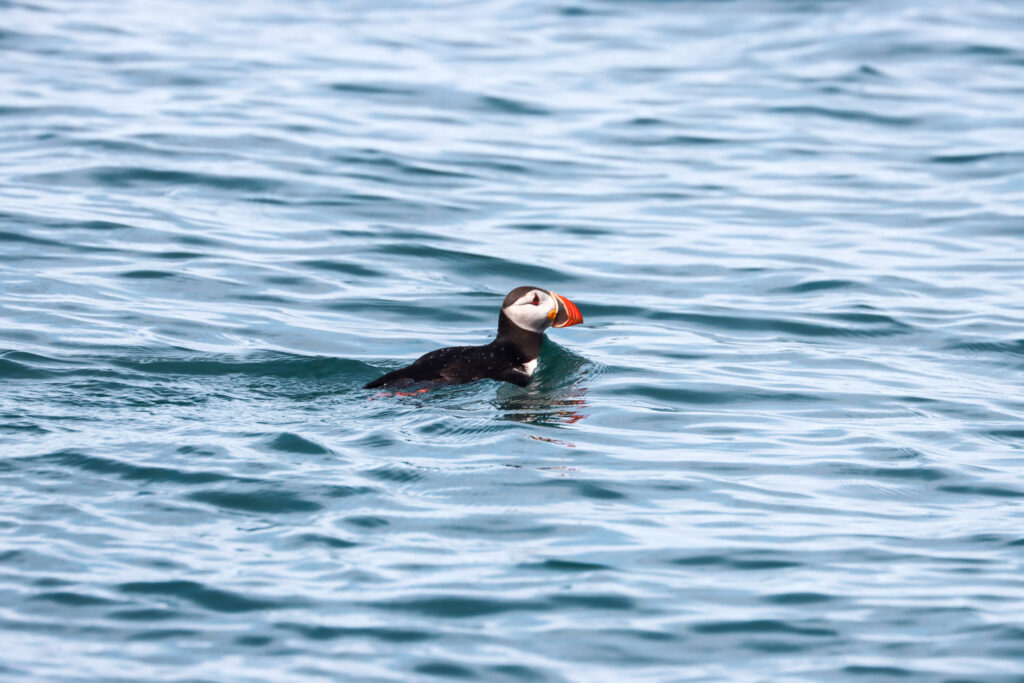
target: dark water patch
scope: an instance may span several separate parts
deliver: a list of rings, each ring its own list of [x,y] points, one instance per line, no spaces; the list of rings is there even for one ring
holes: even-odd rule
[[[319,490],[323,495],[332,498],[342,498],[379,493],[378,489],[368,486],[336,485],[330,485]]]
[[[142,609],[128,609],[118,610],[108,613],[106,618],[128,621],[160,621],[179,618],[184,614],[175,610],[160,608],[144,608]]]
[[[234,642],[239,645],[245,647],[262,648],[274,642],[273,638],[269,636],[252,635],[250,636],[240,636],[235,638]]]
[[[210,588],[198,582],[183,580],[175,581],[135,582],[124,583],[117,586],[118,590],[125,594],[138,595],[159,596],[182,600],[215,612],[236,613],[274,609],[283,606],[275,601],[248,597],[234,592]]]
[[[701,135],[671,135],[660,141],[654,141],[654,144],[659,144],[689,146],[719,145],[740,142],[737,140],[713,136]]]
[[[223,447],[204,445],[184,445],[178,447],[175,452],[185,455],[193,455],[203,457],[215,457],[225,455],[227,451]]]
[[[153,256],[157,258],[172,260],[191,260],[205,258],[206,255],[198,252],[188,251],[174,250],[170,251],[154,253]]]
[[[601,564],[575,561],[569,560],[549,559],[542,562],[526,563],[520,563],[518,567],[524,569],[553,571],[558,572],[581,572],[604,571],[611,570],[614,568]]]
[[[858,288],[862,286],[860,283],[850,280],[834,279],[825,279],[823,280],[813,280],[790,286],[776,289],[772,292],[797,294],[812,293],[831,290]]]
[[[741,557],[736,557],[735,553],[712,554],[702,553],[684,556],[670,560],[673,565],[688,567],[720,566],[743,571],[752,571],[782,569],[791,569],[804,565],[799,561],[773,558],[773,552],[764,552],[760,553],[749,553]]]
[[[18,362],[12,359],[0,357],[0,379],[16,380],[37,380],[49,377],[50,373],[23,363]]]
[[[813,394],[781,391],[776,392],[750,389],[745,390],[741,387],[731,388],[710,388],[703,390],[635,383],[627,385],[616,386],[608,390],[613,395],[639,396],[654,400],[663,405],[681,404],[701,406],[759,402],[816,403],[827,399],[822,396]]]
[[[23,243],[41,246],[54,247],[59,247],[63,246],[60,241],[41,238],[36,236],[23,233],[0,230],[0,242],[4,242]]]
[[[292,276],[265,276],[261,280],[268,284],[275,285],[279,285],[287,287],[300,287],[310,285],[310,280],[307,278]]]
[[[307,533],[291,537],[295,542],[295,546],[312,545],[320,545],[335,549],[345,549],[359,546],[358,543],[333,536],[329,536],[321,534]]]
[[[443,248],[423,244],[415,245],[393,244],[388,246],[374,248],[372,251],[383,254],[386,258],[403,257],[424,260],[441,264],[447,263],[452,264],[467,275],[484,275],[492,277],[496,275],[508,278],[518,278],[524,281],[530,281],[552,283],[564,283],[570,278],[561,271],[534,263],[520,261],[482,254]]]
[[[340,157],[339,161],[349,163],[353,162],[397,172],[404,175],[413,177],[420,176],[443,178],[470,178],[472,175],[418,162],[403,159],[392,154],[384,155],[375,152],[370,154],[355,157],[351,156]],[[373,180],[387,181],[386,178],[375,176],[358,176]]]
[[[949,345],[946,349],[954,351],[962,351],[974,353],[983,353],[999,355],[1007,354],[1013,356],[1020,355],[1024,355],[1024,339],[1005,342],[962,342]]]
[[[994,437],[1013,441],[1024,440],[1024,429],[994,429],[992,430],[986,430],[984,433]]]
[[[64,587],[74,585],[74,581],[69,581],[52,577],[42,577],[33,581],[32,580],[32,585],[39,587],[53,588],[54,587]]]
[[[839,327],[831,325],[775,318],[743,317],[719,314],[685,313],[658,311],[645,315],[649,319],[661,321],[671,321],[697,325],[714,329],[750,332],[771,332],[788,336],[817,338],[822,337],[883,337],[904,334],[910,331],[911,327],[886,316],[855,314],[833,314],[827,317],[858,323],[863,323],[877,327],[868,328],[860,327]]]
[[[617,639],[625,639],[629,638],[644,641],[657,643],[678,642],[682,642],[685,638],[674,633],[658,630],[634,628],[628,629],[617,629],[609,630],[608,634]]]
[[[76,607],[87,607],[113,604],[114,601],[96,596],[82,593],[67,591],[39,593],[31,597],[31,600],[48,602],[63,606]]]
[[[532,176],[536,170],[531,164],[525,163],[520,157],[492,153],[482,154],[466,153],[449,153],[444,156],[446,160],[466,168],[480,170],[492,174],[498,173],[514,176]]]
[[[560,479],[545,481],[542,485],[546,487],[561,488],[569,489],[576,495],[586,498],[601,500],[612,501],[625,500],[627,496],[606,485],[602,485],[594,482],[575,480],[565,480]]]
[[[242,357],[213,354],[195,354],[172,358],[161,357],[149,358],[114,358],[108,361],[117,366],[151,374],[168,375],[218,376],[227,375],[245,375],[259,377],[321,379],[336,376],[348,376],[355,370],[364,370],[370,366],[361,362],[347,359],[312,356],[308,357],[282,354],[268,354],[264,356]]]
[[[900,116],[876,112],[827,107],[814,105],[797,105],[795,106],[786,106],[770,107],[768,111],[773,114],[778,114],[798,118],[823,118],[869,124],[876,126],[904,128],[920,125],[923,121],[922,117],[906,116]]]
[[[65,227],[105,232],[108,231],[116,231],[128,229],[132,229],[134,226],[124,223],[107,220],[86,220],[66,223]]]
[[[390,466],[382,466],[370,470],[366,470],[363,474],[378,481],[404,483],[419,481],[423,479],[424,475],[420,472],[408,467]]]
[[[248,492],[219,490],[198,492],[187,495],[188,499],[218,507],[236,511],[275,514],[291,514],[315,512],[324,508],[321,504],[301,498],[296,494],[284,491],[264,489]]]
[[[742,648],[756,652],[761,652],[771,654],[780,654],[806,652],[807,648],[806,643],[802,642],[790,642],[771,639],[758,638],[756,639],[744,639],[741,644]]]
[[[308,639],[315,641],[324,641],[347,638],[362,638],[391,643],[410,643],[421,642],[438,638],[439,634],[421,630],[389,627],[336,627],[321,625],[311,625],[288,622],[283,622],[275,625],[276,627],[296,632]]]
[[[762,597],[763,601],[770,604],[783,605],[795,605],[814,604],[828,602],[835,599],[831,596],[815,592],[791,592],[787,593],[780,593]]]
[[[897,328],[909,329],[911,326],[905,323],[899,321],[890,316],[876,313],[850,312],[824,314],[826,317],[837,320],[856,323],[862,323],[872,325],[882,325]]]
[[[648,116],[637,116],[629,119],[623,122],[624,125],[644,128],[645,127],[672,125],[672,122],[663,118]]]
[[[423,663],[412,668],[417,673],[436,677],[466,679],[474,679],[478,678],[474,672],[467,668],[449,661],[436,660]]]
[[[345,518],[345,523],[353,525],[360,528],[371,529],[383,527],[390,525],[390,521],[382,517],[374,516],[366,516],[358,515]]]
[[[217,79],[195,75],[183,75],[172,73],[159,69],[133,68],[120,68],[118,72],[119,77],[128,83],[136,84],[140,87],[163,87],[172,91],[176,89],[200,89],[208,86],[215,85],[222,87],[226,85],[223,75]]]
[[[702,135],[669,134],[655,135],[645,129],[642,134],[636,131],[627,136],[609,136],[609,143],[634,147],[698,147],[736,143],[740,141],[727,138]],[[698,194],[678,194],[674,196],[682,198],[698,198]],[[660,196],[670,196],[664,194]]]
[[[1024,491],[1003,486],[987,485],[944,485],[937,487],[937,490],[944,492],[971,496],[975,496],[999,498],[1019,498],[1024,497]]]
[[[309,260],[296,263],[298,266],[340,273],[357,277],[372,278],[381,276],[382,272],[368,266],[356,263],[326,260]]]
[[[870,479],[889,479],[931,481],[937,481],[945,479],[951,476],[940,467],[922,465],[898,467],[868,467],[840,462],[829,464],[838,474],[851,477]]]
[[[523,524],[510,524],[508,520],[500,519],[487,519],[481,523],[465,523],[445,524],[444,529],[459,535],[466,535],[470,537],[485,536],[491,536],[515,539],[527,539],[548,534],[554,534],[559,532],[559,527],[553,524],[549,525]]]
[[[479,98],[479,103],[482,110],[505,114],[535,116],[539,116],[550,115],[552,112],[548,109],[539,105],[512,98],[499,96],[487,95]]]
[[[127,637],[129,641],[155,641],[172,639],[177,640],[185,638],[203,636],[203,632],[197,629],[176,628],[164,629],[141,630]]]
[[[58,572],[72,574],[76,572],[81,573],[83,569],[82,564],[60,554],[44,553],[33,549],[25,548],[13,550],[0,551],[0,564],[5,564],[17,570],[31,574],[43,568],[48,572]]]
[[[839,635],[837,631],[828,628],[809,626],[798,626],[785,621],[770,619],[754,619],[748,620],[703,622],[693,626],[689,629],[696,633],[713,635],[722,634],[759,633],[780,633],[816,637],[835,637]]]
[[[517,664],[506,664],[487,667],[487,671],[491,672],[498,676],[518,680],[535,682],[549,680],[547,676],[539,669]]]
[[[887,666],[853,665],[843,666],[842,672],[850,675],[859,676],[867,676],[876,681],[880,677],[905,677],[914,675],[914,671],[901,667]]]
[[[930,157],[928,161],[932,163],[957,165],[968,164],[973,164],[998,160],[1007,160],[1019,165],[1020,161],[1024,159],[1024,153],[999,151],[1000,152],[993,152],[966,154],[954,154],[938,155]]]
[[[58,105],[28,106],[5,105],[0,107],[0,117],[16,117],[29,116],[33,117],[64,116],[75,118],[87,118],[95,116],[103,117],[110,114],[102,110],[79,106]],[[17,35],[16,32],[5,31],[0,36],[8,36]],[[41,38],[41,36],[33,36],[33,38]]]
[[[554,595],[548,599],[553,605],[603,610],[632,610],[636,608],[636,602],[627,596],[604,594],[595,594],[573,595]]]
[[[88,472],[106,475],[115,475],[125,480],[194,485],[230,481],[242,481],[235,477],[212,472],[191,471],[174,468],[154,466],[140,466],[100,456],[89,455],[73,450],[65,450],[49,454],[31,457],[31,461],[51,463]]]
[[[269,442],[269,447],[275,450],[283,452],[300,454],[315,455],[322,455],[330,453],[331,451],[315,442],[300,435],[288,432],[283,432]]]
[[[377,602],[372,605],[379,609],[412,613],[435,618],[468,618],[526,610],[547,610],[547,606],[537,601],[523,601],[476,598],[454,595],[447,596],[416,598],[386,602]]]
[[[8,350],[0,352],[0,359],[9,360],[27,365],[57,368],[65,368],[72,367],[81,361],[58,358],[54,356],[48,356],[40,354],[21,351]]]
[[[506,226],[510,230],[529,232],[548,232],[563,233],[587,237],[594,237],[604,235],[610,232],[607,228],[603,228],[598,226],[558,223],[527,222],[525,223],[513,223]]]
[[[779,560],[755,559],[749,560],[731,560],[726,566],[740,570],[763,570],[786,569],[802,566],[803,563],[799,562]]]
[[[132,270],[118,273],[119,278],[120,277],[131,279],[157,279],[174,277],[178,274],[169,271],[153,270]]]
[[[265,178],[250,176],[230,176],[199,172],[159,169],[140,167],[96,166],[67,171],[33,174],[22,179],[35,184],[90,187],[99,186],[122,189],[139,189],[156,186],[170,190],[183,187],[199,187],[220,190],[249,193],[287,194],[287,188],[283,183]]]
[[[330,84],[329,88],[334,91],[344,93],[376,95],[396,95],[406,97],[416,95],[418,90],[407,85],[392,85],[380,83],[372,83],[340,82]]]

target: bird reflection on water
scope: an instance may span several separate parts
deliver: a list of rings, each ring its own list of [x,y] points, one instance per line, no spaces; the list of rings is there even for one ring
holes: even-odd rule
[[[501,386],[492,404],[504,413],[501,419],[539,426],[560,427],[574,424],[586,418],[589,412],[586,397],[588,389],[584,380],[590,376],[585,359],[549,341],[542,356],[542,365],[533,382],[523,390]],[[574,446],[560,440],[538,435],[527,435],[533,439]]]
[[[517,395],[503,397],[499,394],[494,405],[505,413],[502,419],[529,424],[555,427],[574,424],[587,417],[586,410],[587,404],[585,397],[588,387],[576,385],[554,392],[539,390],[521,392]]]

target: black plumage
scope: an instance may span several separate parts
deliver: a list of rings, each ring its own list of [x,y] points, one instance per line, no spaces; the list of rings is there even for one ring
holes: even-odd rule
[[[423,355],[410,365],[388,373],[366,384],[364,388],[403,388],[422,383],[441,384],[459,384],[484,379],[508,382],[521,386],[527,385],[531,378],[533,368],[527,365],[539,357],[544,338],[543,328],[539,331],[528,330],[516,324],[506,313],[506,308],[534,290],[551,295],[555,307],[546,325],[562,326],[583,321],[575,305],[566,299],[537,288],[519,287],[508,294],[500,314],[497,334],[494,340],[485,345],[442,348]]]

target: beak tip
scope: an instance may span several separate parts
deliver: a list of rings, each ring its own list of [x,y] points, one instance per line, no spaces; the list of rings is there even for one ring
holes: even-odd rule
[[[564,310],[567,318],[563,323],[554,326],[561,328],[583,323],[584,319],[577,306],[570,300],[560,295],[556,295]]]

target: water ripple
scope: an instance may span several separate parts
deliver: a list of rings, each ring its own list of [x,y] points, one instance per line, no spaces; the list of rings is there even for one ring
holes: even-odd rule
[[[1020,527],[1024,292],[1021,277],[1023,11],[1014,3],[695,2],[305,3],[86,3],[0,1],[0,172],[0,445],[1,675],[12,680],[159,679],[172,667],[195,679],[262,680],[1017,680],[1021,655]],[[549,332],[535,379],[526,389],[484,382],[402,397],[361,390],[363,383],[438,346],[488,342],[505,292],[524,283],[552,288],[579,304],[587,324]]]

